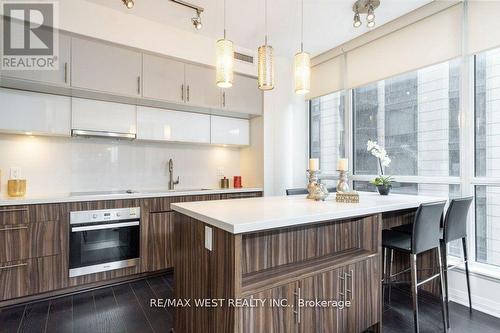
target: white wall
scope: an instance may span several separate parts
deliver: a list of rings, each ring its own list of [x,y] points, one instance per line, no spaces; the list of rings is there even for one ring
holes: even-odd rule
[[[299,187],[306,187],[306,174],[308,155],[308,114],[303,96],[298,96],[294,94],[293,65],[292,60],[278,57],[275,60],[275,74],[276,86],[274,90],[265,93],[264,104],[264,187],[265,195],[284,195],[286,188]]]
[[[166,189],[168,185],[168,172],[167,163],[170,157],[174,159],[174,176],[180,176],[179,188],[218,188],[217,170],[221,169],[230,180],[235,175],[240,175],[240,151],[234,148],[180,144],[169,144],[122,141],[102,139],[34,137],[10,135],[0,135],[1,196],[6,195],[6,186],[10,167],[20,167],[24,176],[28,181],[27,196],[49,196],[53,194],[66,194],[70,192],[103,190],[146,189]]]

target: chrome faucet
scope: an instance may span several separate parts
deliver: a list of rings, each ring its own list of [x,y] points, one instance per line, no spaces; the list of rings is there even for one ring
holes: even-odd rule
[[[173,159],[169,159],[168,165],[169,169],[169,180],[168,189],[171,190],[175,190],[175,185],[179,184],[179,178],[178,176],[176,181],[173,180]]]

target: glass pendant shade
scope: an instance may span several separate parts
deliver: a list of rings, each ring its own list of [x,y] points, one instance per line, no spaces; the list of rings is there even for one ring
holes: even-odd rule
[[[310,57],[309,53],[304,52],[300,52],[295,55],[294,62],[294,68],[295,90],[296,94],[302,95],[309,93],[310,89],[311,74]]]
[[[216,83],[218,87],[223,88],[228,88],[232,87],[233,83],[234,59],[234,51],[233,42],[229,40],[225,39],[219,39],[216,44]]]
[[[266,44],[258,47],[258,85],[259,89],[264,90],[272,90],[274,87],[274,52],[272,46]]]

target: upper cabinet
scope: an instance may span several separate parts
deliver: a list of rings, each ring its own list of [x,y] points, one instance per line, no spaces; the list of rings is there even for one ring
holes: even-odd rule
[[[4,132],[64,136],[70,136],[71,111],[71,103],[69,97],[45,94],[1,88],[0,91],[1,109],[0,114],[0,131]]]
[[[186,112],[182,112],[148,107],[138,107],[137,112],[137,139],[143,140],[164,141],[184,142],[199,143],[210,143],[210,115]]]
[[[177,103],[184,103],[186,94],[185,77],[185,64],[181,62],[158,56],[145,54],[143,56],[143,97]]]
[[[107,132],[136,135],[136,106],[132,105],[77,98],[72,98],[72,129],[77,130],[97,132]]]
[[[250,144],[250,127],[249,120],[245,119],[240,119],[216,116],[211,116],[211,144],[223,144],[232,145],[245,146]]]
[[[71,83],[72,87],[126,96],[137,97],[141,96],[142,91],[142,54],[126,48],[92,40],[80,38],[72,38],[72,48],[71,57],[72,61],[71,76]]]
[[[69,86],[70,82],[70,67],[71,41],[71,37],[66,34],[61,32],[59,35],[58,70],[3,70],[0,72],[2,76],[30,81],[38,83],[60,86]]]
[[[185,99],[186,103],[196,106],[215,108],[220,108],[221,104],[221,100],[220,90],[217,86],[215,80],[215,70],[211,68],[196,65],[186,64],[185,67],[185,78],[186,90]]]
[[[258,89],[257,80],[246,76],[239,75],[235,75],[233,87],[222,90],[222,105],[223,109],[227,109],[229,111],[253,115],[262,115],[263,103],[263,93]]]

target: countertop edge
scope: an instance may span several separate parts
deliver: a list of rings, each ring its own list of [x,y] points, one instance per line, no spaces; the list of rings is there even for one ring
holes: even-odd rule
[[[183,203],[175,203],[171,205],[173,210],[205,223],[221,229],[233,234],[251,233],[275,229],[279,228],[290,227],[319,222],[339,220],[377,214],[418,208],[421,203],[428,203],[448,200],[448,198],[440,197],[427,197],[429,200],[410,202],[393,203],[388,205],[370,207],[368,208],[364,207],[358,211],[345,211],[322,214],[318,214],[307,216],[300,216],[293,218],[266,220],[236,225],[230,221],[226,221],[215,219],[187,208],[183,207]]]
[[[236,189],[233,188],[229,189],[220,189],[195,191],[191,190],[174,192],[176,191],[168,192],[151,192],[124,194],[100,195],[78,196],[66,196],[56,197],[58,196],[43,198],[18,198],[0,199],[0,207],[9,206],[31,205],[38,204],[50,204],[76,202],[97,201],[120,200],[157,198],[183,196],[220,194],[233,193],[264,192],[262,188],[242,188]]]

